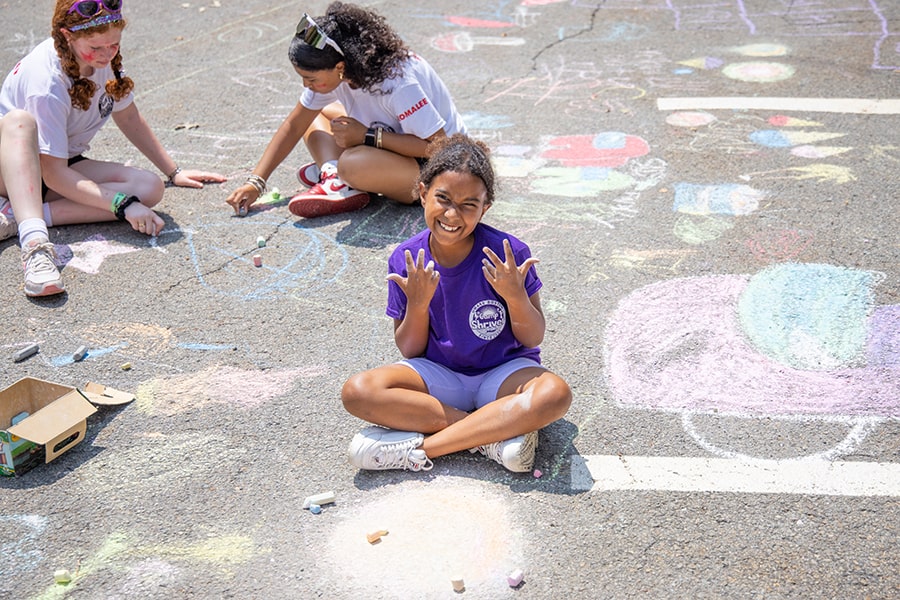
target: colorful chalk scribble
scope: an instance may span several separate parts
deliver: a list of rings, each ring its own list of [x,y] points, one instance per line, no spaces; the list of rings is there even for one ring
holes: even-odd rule
[[[872,289],[879,279],[876,274],[847,268],[809,264],[774,265],[753,276],[727,275],[676,279],[643,287],[622,300],[608,322],[606,356],[609,384],[617,402],[622,406],[669,411],[755,417],[801,415],[900,418],[900,357],[900,313],[897,306],[874,307]]]

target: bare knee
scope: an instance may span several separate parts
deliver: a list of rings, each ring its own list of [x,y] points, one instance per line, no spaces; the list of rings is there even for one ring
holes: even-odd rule
[[[568,411],[572,402],[572,393],[568,384],[562,378],[552,373],[548,372],[538,378],[533,391],[535,397],[539,400],[541,413],[543,413],[548,424],[563,417]]]
[[[341,397],[344,408],[351,414],[358,417],[362,414],[367,395],[370,395],[372,388],[371,376],[369,371],[365,371],[352,376],[344,383],[341,393]]]
[[[349,148],[342,152],[338,161],[338,175],[341,180],[351,187],[358,189],[364,189],[360,187],[363,183],[361,179],[367,167],[367,162],[365,156],[365,152],[355,148]]]
[[[131,188],[133,192],[145,206],[154,207],[162,200],[165,189],[165,184],[156,174],[140,169],[142,170],[136,170],[136,174],[132,182]]]

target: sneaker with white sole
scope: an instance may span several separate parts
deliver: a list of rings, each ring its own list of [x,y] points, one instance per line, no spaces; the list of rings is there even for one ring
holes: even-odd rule
[[[512,472],[525,472],[530,471],[534,464],[535,458],[535,453],[538,443],[538,432],[534,431],[507,440],[480,446],[470,449],[472,453],[479,452],[497,462]]]
[[[302,217],[309,218],[342,213],[361,209],[369,203],[369,193],[352,188],[339,179],[335,174],[323,176],[321,181],[313,186],[308,191],[296,195],[289,201],[288,208],[292,214]]]
[[[22,260],[25,277],[25,294],[31,297],[48,296],[65,292],[59,271],[54,261],[56,254],[54,246],[47,238],[39,237],[22,246]]]
[[[299,182],[309,187],[315,186],[321,180],[321,172],[318,166],[314,161],[301,166],[296,174]]]
[[[8,199],[0,197],[0,241],[10,238],[16,235],[18,231],[17,223],[15,219]]]
[[[361,469],[373,470],[401,469],[415,471],[430,470],[433,466],[432,462],[419,447],[425,437],[421,433],[393,430],[378,426],[369,426],[354,436],[349,447],[348,454],[351,465]]]

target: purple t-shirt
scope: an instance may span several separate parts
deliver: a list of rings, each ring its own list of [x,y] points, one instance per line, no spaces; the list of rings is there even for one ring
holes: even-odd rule
[[[479,374],[518,357],[528,357],[540,363],[540,349],[523,346],[513,335],[506,303],[494,290],[485,278],[482,270],[483,248],[488,247],[502,259],[505,255],[502,240],[509,239],[517,264],[521,264],[532,255],[527,245],[513,236],[481,223],[474,230],[475,239],[472,251],[458,266],[447,268],[435,263],[435,268],[440,274],[440,280],[429,308],[429,337],[424,356],[457,372],[468,375]],[[430,231],[426,230],[399,245],[389,258],[389,272],[407,276],[404,250],[409,250],[415,260],[420,248],[425,250],[425,264],[433,260],[428,243]],[[395,319],[402,319],[406,313],[407,297],[396,283],[389,281],[386,315]],[[526,274],[525,289],[529,297],[541,289],[542,284],[533,265]]]

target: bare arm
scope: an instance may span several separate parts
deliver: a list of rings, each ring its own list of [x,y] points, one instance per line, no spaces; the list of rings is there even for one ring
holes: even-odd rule
[[[423,139],[411,134],[395,133],[385,130],[381,134],[381,148],[404,156],[415,157],[429,157],[431,152],[430,146],[433,141],[446,137],[445,131],[441,129],[427,139]],[[332,119],[331,124],[336,143],[344,149],[364,144],[367,127],[357,120],[347,116],[341,116]]]
[[[112,118],[125,137],[164,174],[172,173],[177,166],[174,160],[170,157],[138,110],[137,105],[133,102],[129,106],[122,110],[113,113]]]
[[[423,355],[427,346],[430,321],[428,309],[440,279],[440,273],[435,271],[433,262],[424,265],[424,250],[420,249],[414,263],[411,253],[407,249],[406,254],[407,278],[394,273],[388,275],[388,279],[398,284],[407,296],[407,310],[402,320],[395,319],[395,342],[404,357],[409,358]]]
[[[546,324],[542,311],[538,291],[528,297],[524,286],[525,278],[528,270],[539,261],[533,257],[526,259],[521,265],[517,265],[509,241],[505,238],[504,243],[505,259],[501,260],[492,250],[484,247],[483,271],[486,279],[494,289],[507,303],[512,331],[516,338],[526,347],[537,347],[543,340]]]
[[[201,188],[204,182],[222,182],[226,180],[224,176],[217,173],[195,170],[181,170],[162,145],[140,113],[135,104],[133,103],[126,108],[113,114],[113,120],[129,141],[161,171],[166,177],[174,175],[171,181],[176,185],[188,187]]]
[[[269,178],[273,172],[295,148],[320,111],[307,108],[298,103],[276,131],[266,148],[261,158],[252,172],[265,180]],[[255,202],[259,195],[257,189],[249,184],[244,184],[230,194],[226,201],[239,214]]]

